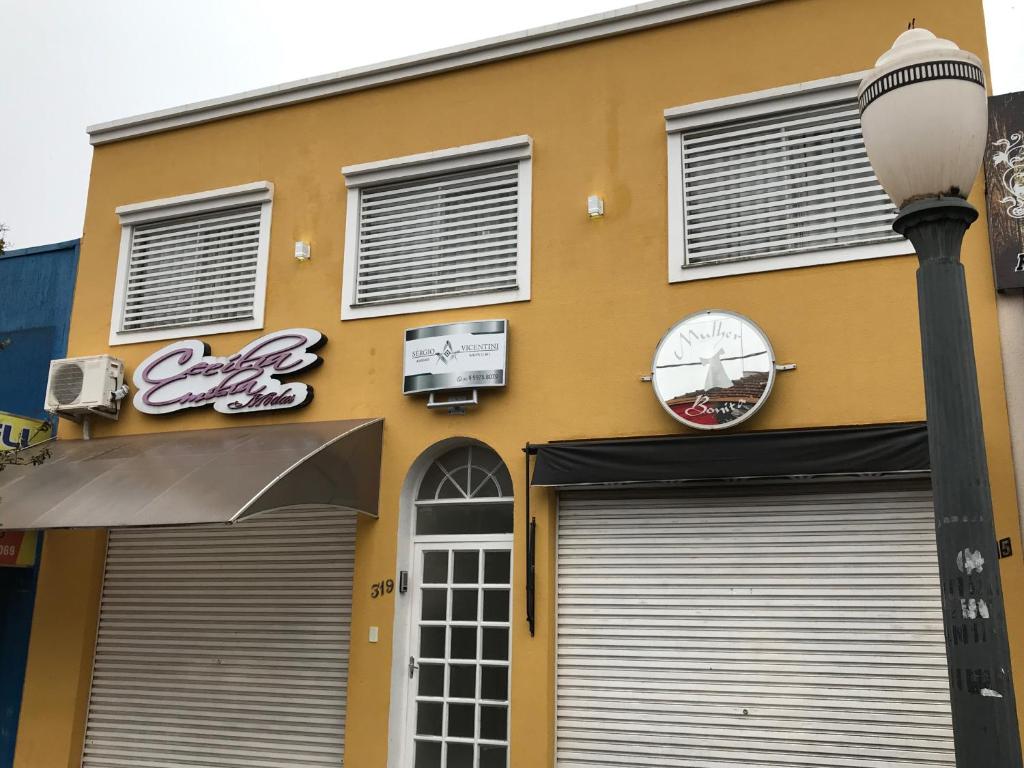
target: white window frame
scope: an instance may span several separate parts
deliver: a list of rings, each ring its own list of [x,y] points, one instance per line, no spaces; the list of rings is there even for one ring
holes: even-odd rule
[[[264,328],[264,319],[274,185],[268,181],[259,181],[237,186],[119,206],[114,210],[120,219],[121,237],[109,338],[110,346],[259,329]],[[259,238],[252,319],[222,321],[154,330],[122,331],[121,326],[124,313],[133,229],[137,225],[166,219],[239,207],[261,203]]]
[[[667,134],[668,180],[668,277],[669,283],[684,282],[733,275],[756,273],[909,254],[914,252],[910,242],[903,239],[890,242],[832,248],[780,256],[769,256],[717,264],[686,265],[681,136],[682,131],[735,120],[762,117],[786,110],[830,105],[855,99],[858,87],[867,72],[856,72],[838,76],[666,109],[664,113]]]
[[[347,320],[524,301],[530,300],[531,260],[532,175],[532,139],[527,134],[508,138],[343,167],[341,171],[348,189],[344,254],[341,319]],[[518,193],[518,221],[517,288],[448,297],[439,297],[376,305],[359,306],[355,304],[357,278],[360,207],[360,191],[363,187],[430,176],[508,162],[519,162]]]

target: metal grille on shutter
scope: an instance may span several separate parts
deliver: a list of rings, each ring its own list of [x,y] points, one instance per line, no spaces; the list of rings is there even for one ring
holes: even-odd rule
[[[83,760],[83,768],[130,766],[137,768],[279,768],[283,766],[341,766],[343,753],[355,530],[355,516],[307,510],[262,515],[234,526],[201,526],[111,530],[110,535]]]
[[[814,493],[762,489],[759,495],[712,495],[698,491],[638,495],[564,494],[559,507],[557,641],[557,763],[560,768],[684,768],[931,768],[955,765],[931,499],[928,489],[878,484],[863,488],[820,487]]]
[[[262,205],[255,205],[235,209],[216,211],[183,218],[136,225],[133,229],[121,331],[133,331],[186,326],[200,323],[248,319],[254,317],[254,300],[257,277]]]
[[[899,240],[891,226],[897,211],[873,174],[863,142],[856,100],[827,107],[787,112],[766,118],[732,122],[681,133],[686,257],[688,266]]]
[[[360,195],[359,247],[356,305],[365,305],[517,289],[519,178],[518,162],[364,189]]]

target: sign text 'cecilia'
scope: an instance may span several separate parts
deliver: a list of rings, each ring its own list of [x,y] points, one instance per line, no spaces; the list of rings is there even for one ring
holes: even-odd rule
[[[133,403],[138,410],[152,414],[164,414],[188,408],[210,406],[224,414],[249,413],[299,407],[308,403],[313,397],[312,387],[300,382],[281,382],[279,377],[291,376],[319,365],[323,360],[313,352],[327,341],[317,330],[295,328],[272,333],[255,340],[230,357],[211,356],[209,346],[197,340],[178,341],[147,357],[135,370],[134,382],[137,389]]]

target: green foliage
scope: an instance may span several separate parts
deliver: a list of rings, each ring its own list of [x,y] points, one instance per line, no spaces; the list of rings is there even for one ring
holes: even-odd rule
[[[42,464],[51,457],[51,450],[47,447],[30,451],[29,453],[28,449],[21,449],[0,451],[0,472],[8,465],[21,466],[27,465],[38,466]]]
[[[29,465],[38,467],[51,457],[49,445],[55,438],[52,434],[54,425],[49,422],[42,422],[38,428],[28,438],[29,443],[28,447],[4,450],[0,448],[0,472],[8,465],[21,466]]]

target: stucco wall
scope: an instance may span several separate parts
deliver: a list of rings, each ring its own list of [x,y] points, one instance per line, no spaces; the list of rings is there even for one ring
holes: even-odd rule
[[[31,418],[47,419],[44,409],[44,397],[50,359],[63,356],[67,344],[69,324],[79,251],[79,240],[74,240],[44,246],[7,251],[0,259],[0,341],[5,342],[0,354],[0,410]]]
[[[79,764],[90,680],[107,535],[102,531],[50,531],[44,538],[21,712],[14,762],[15,768],[73,768]]]
[[[424,448],[446,437],[466,435],[490,444],[506,459],[516,483],[516,563],[522,553],[522,444],[556,439],[677,433],[681,428],[665,414],[640,376],[649,372],[654,348],[668,327],[690,312],[710,307],[737,310],[767,331],[780,361],[797,363],[797,371],[780,375],[772,399],[746,427],[763,429],[921,420],[924,415],[913,256],[668,285],[666,278],[666,143],[662,112],[669,107],[867,69],[915,15],[920,24],[984,56],[985,42],[980,3],[800,0],[781,2],[415,81],[97,147],[94,157],[69,351],[73,355],[106,353],[120,231],[115,206],[267,179],[275,183],[266,330],[308,325],[329,336],[322,368],[304,377],[318,392],[312,405],[298,413],[249,417],[246,424],[382,416],[385,420],[380,520],[359,522],[345,764],[366,768],[386,765],[394,596],[370,601],[369,584],[394,574],[399,493],[409,467]],[[351,321],[339,321],[346,200],[341,166],[517,135],[533,136],[533,299],[527,303]],[[488,317],[508,317],[511,327],[509,387],[484,394],[480,408],[461,418],[428,412],[421,399],[401,396],[402,331],[409,326]],[[538,634],[531,639],[523,619],[521,579],[513,605],[512,765],[547,766],[553,761],[553,496],[534,491],[538,528]],[[983,218],[969,232],[964,245],[998,535],[1018,537],[1018,528],[993,288]],[[231,426],[231,418],[206,410],[160,420],[127,410],[117,424],[96,424],[95,435]],[[58,682],[43,670],[48,654],[66,654],[51,624],[41,624],[33,635],[33,661],[26,694],[43,700]],[[1007,603],[1019,688],[1024,682],[1024,609],[1011,598]],[[25,712],[21,738],[36,744],[58,724]],[[40,585],[40,600],[61,604],[84,599],[55,580]],[[1023,576],[1020,555],[1001,562],[1006,592],[1020,595]],[[258,333],[208,337],[215,354],[231,354]],[[115,347],[130,369],[162,344],[154,343]],[[605,197],[606,217],[588,221],[584,207],[588,193]],[[312,242],[313,260],[300,264],[291,256],[296,239]],[[370,625],[381,627],[381,643],[366,642]],[[33,762],[19,755],[18,768],[59,763]],[[971,202],[983,208],[979,184]]]

